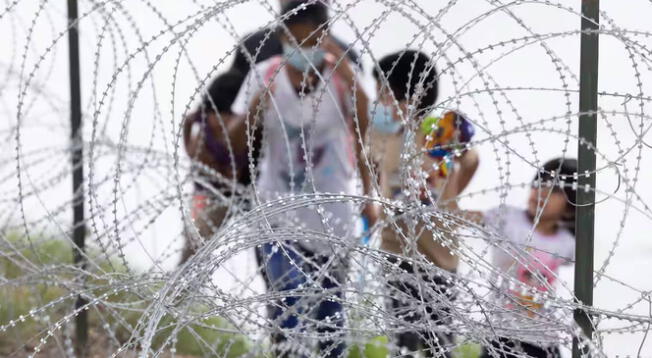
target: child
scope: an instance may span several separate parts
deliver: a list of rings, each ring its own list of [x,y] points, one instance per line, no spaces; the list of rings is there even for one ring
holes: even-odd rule
[[[223,140],[226,127],[234,117],[230,108],[244,79],[244,75],[236,71],[231,70],[220,75],[212,82],[203,98],[199,108],[189,115],[184,122],[183,135],[184,143],[187,154],[193,160],[194,190],[191,207],[192,218],[202,240],[208,239],[222,223],[225,218],[230,204],[228,201],[236,184],[232,179],[236,179],[241,184],[245,178],[243,164],[246,164],[246,158],[229,151],[227,146],[223,145]],[[182,264],[195,253],[201,242],[193,242],[191,234],[185,230],[185,243],[180,263]]]
[[[234,111],[243,117],[229,129],[235,150],[247,150],[249,130],[263,126],[264,136],[259,172],[256,183],[256,194],[262,202],[291,198],[308,194],[358,194],[356,168],[360,175],[365,195],[370,191],[370,177],[361,153],[362,141],[356,139],[356,125],[363,134],[367,128],[368,99],[362,89],[355,89],[356,78],[346,56],[328,35],[328,8],[321,2],[311,3],[292,1],[285,6],[282,13],[285,32],[281,34],[284,56],[274,57],[257,65],[249,74],[234,105]],[[273,236],[279,232],[286,233],[284,239],[265,243],[261,248],[268,288],[278,296],[286,297],[274,304],[269,314],[274,330],[272,340],[278,357],[304,355],[305,340],[287,332],[301,333],[309,323],[317,326],[321,356],[340,357],[345,353],[341,287],[346,274],[346,247],[356,243],[355,228],[359,218],[352,204],[344,202],[292,209],[283,214],[268,214],[265,220],[272,225],[264,227],[264,235]],[[365,205],[364,213],[374,221],[377,209],[372,205]],[[321,233],[321,239],[299,232]],[[316,293],[317,298],[306,294],[306,290]],[[303,296],[293,293],[301,289]],[[350,104],[354,97],[356,106]],[[330,299],[323,297],[326,291]]]
[[[448,200],[458,195],[470,181],[478,165],[478,155],[473,149],[462,151],[461,156],[454,158],[458,166],[443,179],[435,168],[441,164],[423,153],[427,137],[420,129],[437,99],[437,76],[432,59],[424,53],[408,50],[389,55],[381,59],[374,70],[377,86],[379,105],[371,110],[373,118],[372,149],[380,171],[382,193],[385,198],[434,206],[440,200]],[[423,210],[416,209],[411,211],[399,211],[385,217],[386,226],[382,232],[381,248],[392,255],[389,261],[400,269],[390,272],[391,310],[398,321],[432,328],[416,331],[411,327],[397,334],[396,342],[402,356],[413,356],[420,348],[428,356],[450,356],[454,345],[452,333],[433,333],[434,331],[445,332],[451,322],[448,306],[453,298],[448,275],[439,274],[442,270],[455,273],[459,259],[451,253],[450,246],[454,246],[455,239],[451,234],[439,238],[432,233],[441,226],[434,218],[423,215]],[[461,128],[471,126],[463,116],[458,116],[457,134]],[[415,307],[419,301],[424,307]]]
[[[575,245],[574,231],[575,213],[575,201],[574,176],[577,172],[577,160],[558,158],[546,162],[534,178],[526,209],[503,206],[490,210],[484,214],[484,222],[488,229],[497,231],[499,241],[492,248],[492,262],[502,280],[498,285],[497,306],[505,308],[505,313],[497,315],[498,320],[492,323],[499,337],[488,346],[484,347],[482,357],[513,357],[520,356],[524,353],[529,357],[560,357],[560,352],[558,348],[554,312],[543,306],[546,295],[554,294],[554,287],[560,266],[574,261]],[[536,330],[528,334],[528,329]]]

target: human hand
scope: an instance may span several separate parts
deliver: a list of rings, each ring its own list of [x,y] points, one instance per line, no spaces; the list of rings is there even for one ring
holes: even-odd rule
[[[260,123],[272,97],[274,96],[275,88],[274,84],[271,84],[266,87],[260,89],[252,99],[249,105],[247,112],[237,116],[234,120],[228,122],[227,127],[228,135],[231,145],[235,152],[240,153],[249,150],[249,146],[250,130],[255,129],[257,122]]]

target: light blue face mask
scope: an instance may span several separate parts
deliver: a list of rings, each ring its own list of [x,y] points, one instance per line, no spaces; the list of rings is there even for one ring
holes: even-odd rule
[[[283,50],[284,56],[289,64],[296,69],[302,72],[310,71],[313,67],[318,68],[322,65],[325,58],[325,52],[320,48],[298,48],[287,44],[283,44]]]
[[[378,104],[372,114],[372,124],[375,129],[382,133],[389,134],[394,134],[400,131],[403,124],[399,121],[394,120],[393,115],[392,116],[393,111],[392,107],[382,104]]]

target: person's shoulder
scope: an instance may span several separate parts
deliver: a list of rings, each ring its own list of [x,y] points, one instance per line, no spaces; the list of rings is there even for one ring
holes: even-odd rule
[[[274,56],[256,64],[252,70],[256,73],[249,73],[249,76],[255,76],[263,78],[267,76],[270,71],[282,70],[282,60],[281,56]]]
[[[273,72],[269,72],[274,69],[272,67],[275,60],[275,56],[257,64],[247,72],[246,78],[239,90],[238,94],[232,106],[233,111],[238,114],[243,114],[248,110],[249,102],[260,90],[268,85],[270,81],[270,77],[274,75]]]

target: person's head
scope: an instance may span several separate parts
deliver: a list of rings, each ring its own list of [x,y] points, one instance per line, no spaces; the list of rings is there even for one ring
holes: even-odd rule
[[[286,3],[281,12],[285,29],[281,29],[281,39],[283,46],[284,55],[287,59],[289,65],[302,72],[308,71],[314,67],[318,69],[322,66],[325,56],[324,50],[319,46],[321,41],[323,41],[328,32],[328,23],[329,19],[328,8],[324,3],[318,1],[312,3],[301,0],[293,0]]]
[[[212,81],[202,99],[202,109],[208,113],[215,113],[216,111],[222,115],[231,115],[232,111],[231,107],[245,78],[243,74],[236,70],[230,70],[219,75],[214,79]]]
[[[545,163],[540,169],[533,179],[532,186],[528,200],[528,214],[533,217],[540,211],[540,221],[552,221],[560,223],[574,234],[575,232],[575,215],[576,191],[574,185],[577,181],[577,160],[565,158],[555,158]]]
[[[386,123],[378,128],[387,131],[398,131],[401,126],[401,117],[405,118],[408,114],[413,119],[420,120],[430,112],[438,97],[438,77],[434,63],[430,56],[422,52],[413,50],[405,50],[388,55],[380,59],[373,72],[376,82],[379,105],[374,112],[374,124]]]

